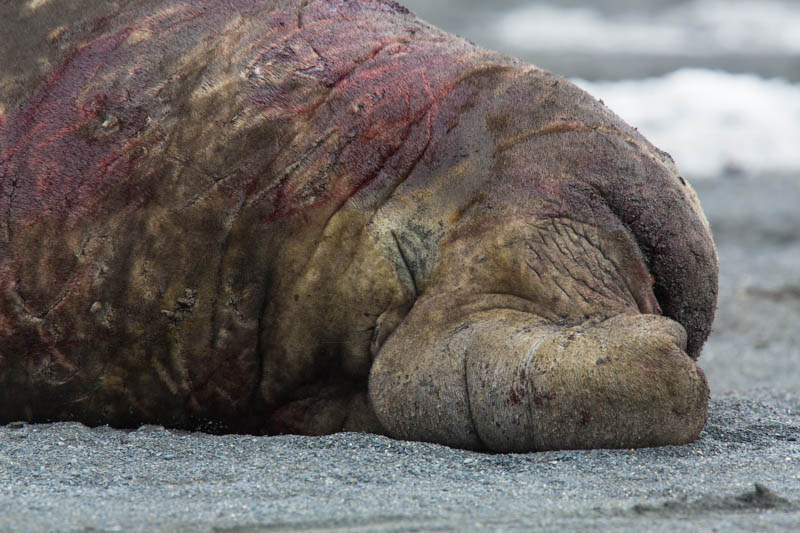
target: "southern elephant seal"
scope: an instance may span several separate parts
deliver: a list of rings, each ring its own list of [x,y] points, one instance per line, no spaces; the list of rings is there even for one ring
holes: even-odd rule
[[[677,172],[671,160],[596,100],[560,77],[441,32],[389,0],[134,0],[74,2],[10,0],[0,7],[0,422],[68,420],[125,427],[146,423],[220,431],[319,434],[360,429],[474,449],[520,451],[584,447],[628,447],[690,442],[697,437],[706,419],[708,387],[696,360],[709,333],[715,309],[718,264],[709,228],[693,190]]]

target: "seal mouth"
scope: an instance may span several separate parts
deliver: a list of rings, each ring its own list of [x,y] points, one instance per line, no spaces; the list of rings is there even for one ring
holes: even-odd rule
[[[698,359],[703,346],[710,333],[716,307],[718,287],[718,260],[708,223],[692,187],[677,171],[668,155],[642,140],[646,144],[638,143],[622,148],[640,163],[635,168],[627,169],[613,164],[596,170],[604,173],[584,176],[638,245],[652,280],[653,306],[640,306],[642,312],[662,315],[681,324],[688,333],[687,353],[694,360]],[[619,144],[621,140],[617,137],[609,137],[610,141]]]

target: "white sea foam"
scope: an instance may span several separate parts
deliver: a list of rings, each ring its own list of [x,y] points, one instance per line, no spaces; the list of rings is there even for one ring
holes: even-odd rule
[[[518,50],[583,52],[592,54],[615,53],[631,53],[649,55],[681,55],[702,56],[730,54],[742,55],[765,54],[791,55],[800,54],[800,3],[771,0],[694,0],[663,8],[658,11],[628,11],[614,16],[589,7],[566,8],[543,3],[532,3],[506,12],[495,21],[493,31],[509,46]]]
[[[764,79],[754,75],[695,69],[683,69],[659,78],[602,82],[573,81],[596,97],[602,99],[606,105],[631,125],[637,127],[654,144],[672,155],[681,171],[691,177],[711,177],[734,173],[753,175],[764,173],[787,173],[800,175],[800,85],[777,79]]]

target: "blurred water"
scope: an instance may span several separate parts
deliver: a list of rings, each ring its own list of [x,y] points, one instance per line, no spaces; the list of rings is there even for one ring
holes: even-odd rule
[[[753,74],[733,74],[718,70],[682,69],[661,77],[636,80],[621,80],[606,82],[589,82],[577,79],[572,80],[598,98],[602,98],[607,106],[645,134],[651,142],[670,153],[683,173],[695,179],[731,176],[753,176],[769,174],[800,175],[800,86],[780,79],[765,79]]]
[[[405,0],[405,4],[423,19],[486,47],[505,52],[573,79],[661,147],[672,154],[683,173],[694,178],[773,174],[800,175],[800,0],[602,0],[591,2],[572,0],[495,0],[491,2],[475,0]]]
[[[571,0],[551,0],[544,2],[520,0],[496,0],[489,2],[474,0],[408,0],[403,2],[423,19],[486,47],[506,52],[563,75],[592,80],[628,79],[661,75],[683,67],[719,69],[731,72],[755,73],[767,77],[780,77],[800,83],[800,0],[600,0],[591,2]]]

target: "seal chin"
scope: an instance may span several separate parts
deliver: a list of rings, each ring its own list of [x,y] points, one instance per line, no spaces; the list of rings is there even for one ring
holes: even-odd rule
[[[580,448],[624,448],[688,443],[698,436],[706,420],[708,389],[703,372],[685,353],[686,333],[678,323],[661,317],[631,314],[617,316],[597,323],[565,328],[542,327],[529,332],[524,330],[525,316],[507,316],[502,319],[503,326],[495,326],[470,343],[471,349],[467,356],[467,383],[476,431],[489,449],[499,451],[518,451]],[[505,347],[502,352],[485,349],[493,344]],[[519,324],[510,332],[507,325],[513,321]]]
[[[460,447],[505,452],[579,448],[620,448],[683,444],[696,439],[703,427],[707,417],[708,386],[702,371],[686,353],[686,331],[676,322],[656,315],[624,314],[564,328],[531,313],[507,308],[489,308],[476,301],[461,304],[443,297],[419,302],[396,332],[388,339],[375,362],[370,377],[370,395],[378,417],[391,436],[406,439],[422,439]]]

